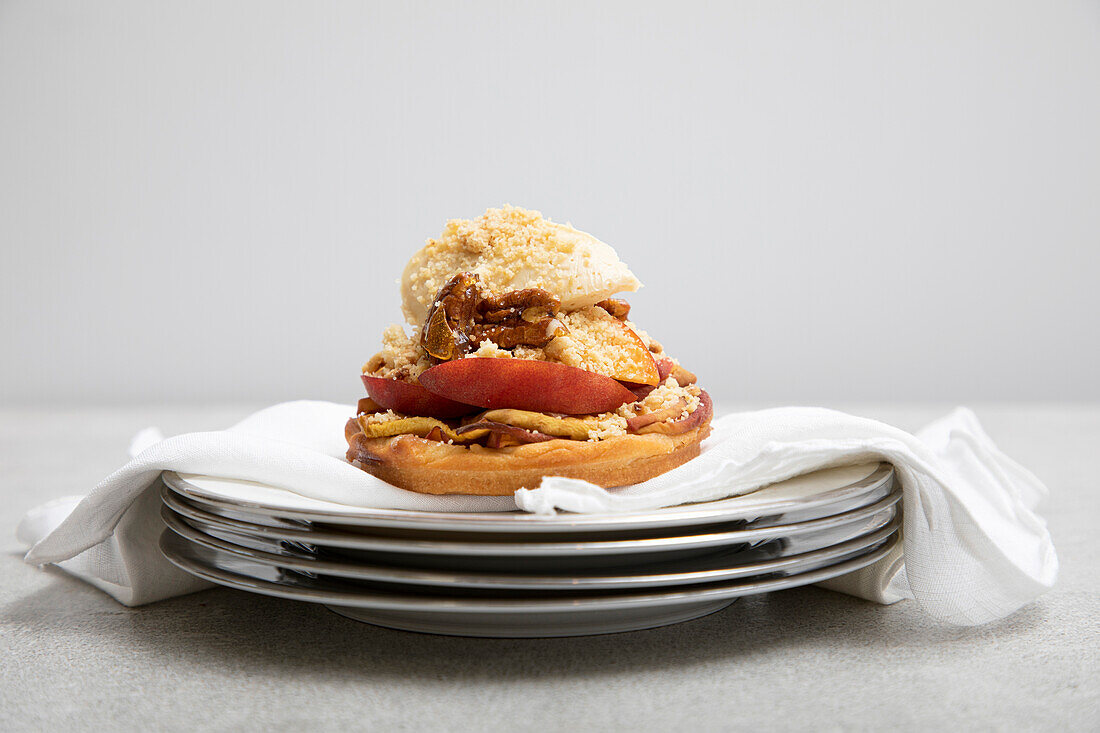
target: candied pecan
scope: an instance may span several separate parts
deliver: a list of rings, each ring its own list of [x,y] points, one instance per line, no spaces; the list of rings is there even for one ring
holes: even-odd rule
[[[516,313],[511,309],[503,309],[501,310],[494,310],[479,314],[481,319],[484,323],[497,324],[514,319]]]
[[[540,288],[528,288],[485,297],[479,304],[479,311],[483,313],[508,309],[521,311],[534,307],[543,308],[551,312],[556,311],[560,305],[560,299],[551,293]]]
[[[479,344],[485,340],[491,341],[501,348],[510,349],[520,345],[534,346],[538,347],[545,346],[554,337],[550,329],[552,317],[548,317],[537,322],[520,321],[514,325],[502,324],[476,324],[470,334],[470,340]]]
[[[671,372],[671,376],[675,378],[679,386],[683,387],[696,383],[697,379],[696,375],[678,364],[675,364]]]
[[[619,299],[608,298],[596,304],[598,307],[602,308],[615,318],[622,321],[626,320],[629,314],[630,306],[626,301]]]
[[[471,351],[486,340],[490,340],[502,348],[513,348],[518,345],[543,346],[553,338],[551,331],[553,312],[560,306],[560,298],[544,290],[533,288],[485,296],[480,292],[478,274],[463,272],[455,276],[440,289],[429,311],[420,339],[422,347],[436,360],[445,361],[459,357]]]
[[[421,345],[431,357],[441,360],[453,359],[471,350],[467,334],[472,328],[479,298],[477,285],[479,278],[475,274],[463,272],[456,275],[439,290],[428,313],[421,335]]]

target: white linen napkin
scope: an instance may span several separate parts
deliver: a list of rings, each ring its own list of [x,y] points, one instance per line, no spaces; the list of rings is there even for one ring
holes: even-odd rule
[[[253,480],[314,498],[355,506],[455,512],[504,510],[598,512],[636,511],[733,496],[818,469],[884,460],[894,465],[905,496],[904,546],[874,565],[825,584],[829,587],[885,604],[912,595],[926,612],[949,623],[973,625],[1004,617],[1051,587],[1057,574],[1057,558],[1044,522],[1034,511],[1047,490],[1038,479],[998,451],[969,410],[959,409],[914,436],[879,422],[819,408],[781,408],[719,417],[700,457],[662,476],[634,486],[608,490],[574,479],[546,478],[538,489],[522,490],[512,497],[432,496],[400,490],[345,463],[342,427],[353,407],[321,402],[292,402],[266,408],[225,431],[186,434],[161,441],[159,434],[144,432],[135,439],[133,460],[103,480],[87,497],[69,497],[32,510],[19,526],[19,539],[32,546],[25,559],[32,564],[56,563],[129,605],[138,605],[207,587],[163,560],[156,545],[161,529],[155,485],[162,470]]]

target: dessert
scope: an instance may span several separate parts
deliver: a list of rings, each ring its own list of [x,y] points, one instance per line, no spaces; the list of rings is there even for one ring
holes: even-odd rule
[[[664,352],[663,347],[629,319],[630,305],[616,296],[642,286],[610,246],[575,228],[546,220],[537,212],[506,206],[471,220],[450,220],[440,238],[431,240],[409,260],[401,279],[402,308],[407,327],[392,325],[383,332],[382,349],[363,366],[362,379],[368,393],[345,428],[349,462],[396,486],[422,493],[507,495],[522,487],[535,488],[544,476],[575,477],[606,487],[639,483],[695,458],[709,430],[713,403],[692,374]]]

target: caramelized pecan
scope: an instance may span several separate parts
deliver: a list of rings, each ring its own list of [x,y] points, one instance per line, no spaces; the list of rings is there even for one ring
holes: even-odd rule
[[[471,350],[471,344],[468,334],[472,328],[479,298],[477,275],[463,272],[455,276],[439,290],[428,313],[421,335],[421,345],[429,355],[436,359],[444,361],[459,357]]]
[[[456,275],[441,288],[433,302],[421,334],[421,346],[436,361],[446,361],[464,356],[488,339],[505,350],[519,345],[544,346],[553,338],[552,329],[553,313],[560,305],[560,299],[547,291],[535,288],[485,295],[480,291],[478,274],[464,272]]]
[[[506,323],[496,324],[475,325],[471,333],[471,340],[478,344],[482,341],[489,340],[504,349],[510,349],[520,345],[524,345],[540,347],[546,345],[554,337],[550,329],[552,318],[548,317],[537,322],[530,322],[520,321],[512,326]]]
[[[609,298],[595,304],[606,311],[612,316],[618,320],[625,321],[629,316],[630,306],[625,300]]]
[[[520,290],[506,292],[499,295],[495,294],[485,297],[479,304],[479,312],[484,313],[508,310],[521,312],[529,308],[542,308],[552,312],[560,308],[560,299],[551,293],[540,288],[529,288]]]

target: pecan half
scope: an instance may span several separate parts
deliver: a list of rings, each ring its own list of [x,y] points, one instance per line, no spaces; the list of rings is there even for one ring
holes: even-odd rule
[[[515,291],[509,291],[499,295],[495,294],[485,297],[479,304],[479,312],[484,313],[508,310],[521,312],[529,308],[543,308],[552,312],[560,308],[560,299],[551,293],[540,288],[529,288]]]
[[[519,345],[544,346],[554,337],[551,328],[554,313],[561,304],[558,297],[542,289],[532,288],[497,294],[483,295],[479,285],[479,275],[464,272],[456,275],[441,288],[434,299],[421,334],[420,344],[433,359],[445,361],[461,357],[478,347],[483,341],[489,340],[505,350]]]
[[[473,273],[460,273],[444,284],[435,297],[421,334],[421,344],[431,357],[444,361],[459,357],[471,350],[468,334],[472,328],[480,295],[478,291],[478,276]]]
[[[630,308],[630,304],[623,300],[609,298],[597,303],[596,306],[602,308],[615,318],[624,322],[628,317]]]

